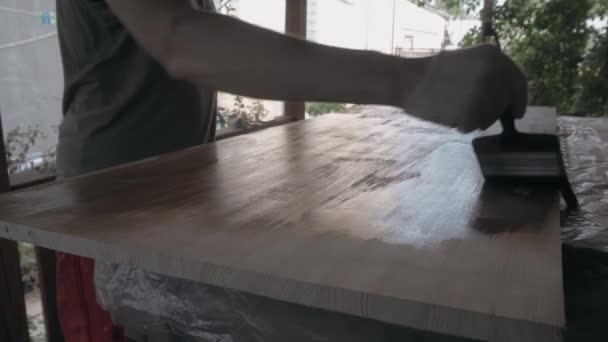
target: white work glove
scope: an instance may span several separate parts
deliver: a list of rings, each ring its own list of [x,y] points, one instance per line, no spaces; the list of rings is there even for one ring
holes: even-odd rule
[[[521,118],[525,114],[527,101],[527,82],[524,75],[514,62],[492,45],[482,45],[471,48],[443,52],[429,59],[411,92],[404,97],[402,106],[406,112],[427,120],[451,127],[455,127],[464,132],[488,128],[509,108],[515,118]]]

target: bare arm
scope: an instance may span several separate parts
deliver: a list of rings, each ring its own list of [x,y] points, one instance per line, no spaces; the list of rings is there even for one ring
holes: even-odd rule
[[[147,49],[174,77],[186,80],[200,86],[260,98],[288,100],[301,100],[401,105],[399,98],[403,88],[411,87],[422,70],[417,66],[421,61],[403,59],[374,52],[343,49],[320,45],[284,35],[252,25],[231,17],[192,10],[185,0],[108,0],[112,9],[143,47]],[[413,64],[409,69],[411,82],[403,82],[400,73],[404,70],[403,64]]]
[[[192,10],[187,0],[107,0],[111,8],[138,42],[176,78],[186,80],[198,86],[266,99],[341,102],[394,105],[422,118],[467,131],[487,127],[497,119],[507,106],[514,106],[515,116],[522,116],[525,110],[526,92],[525,79],[517,67],[506,56],[489,46],[444,53],[431,58],[407,59],[373,52],[330,47],[301,40],[258,27],[227,16]]]

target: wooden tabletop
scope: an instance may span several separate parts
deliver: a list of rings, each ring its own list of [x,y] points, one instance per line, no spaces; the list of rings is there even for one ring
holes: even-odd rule
[[[427,123],[383,107],[374,107],[355,114],[334,114],[270,129],[64,181],[0,196],[0,236],[75,254],[142,267],[147,270],[257,294],[281,300],[431,331],[487,340],[559,341],[559,328],[564,326],[560,241],[557,193],[551,190],[517,189],[485,185],[470,143],[472,136]],[[555,111],[535,107],[518,126],[525,131],[555,132]]]

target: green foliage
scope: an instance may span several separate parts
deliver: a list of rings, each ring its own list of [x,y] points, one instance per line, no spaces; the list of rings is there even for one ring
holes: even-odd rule
[[[268,115],[268,111],[261,100],[255,99],[248,106],[245,102],[245,99],[241,96],[238,95],[234,97],[234,102],[232,108],[224,114],[222,114],[229,126],[241,128],[258,124],[262,122],[264,118]]]
[[[589,52],[577,73],[579,88],[576,94],[574,105],[575,110],[579,113],[596,116],[608,114],[608,67],[607,63],[608,49],[608,28],[606,28],[604,33],[597,38],[597,43],[591,48]]]
[[[23,130],[19,126],[9,131],[6,136],[5,146],[8,165],[9,175],[19,170],[22,165],[27,165],[28,161],[27,157],[31,148],[42,134],[38,127],[29,127]]]
[[[460,47],[471,47],[477,45],[478,45],[481,40],[481,27],[479,26],[475,26],[469,31],[465,34],[460,43]]]
[[[37,270],[35,250],[34,246],[30,244],[19,242],[18,247],[20,259],[20,263],[21,269],[23,274],[29,274]]]
[[[261,100],[254,100],[252,104],[249,108],[249,112],[248,115],[250,121],[256,122],[260,122],[267,116],[268,112],[263,103]]]
[[[608,28],[605,21],[598,21],[603,27],[599,28],[589,24],[593,19],[605,19],[608,12],[608,0],[505,0],[503,4],[494,6],[493,25],[499,35],[504,51],[522,67],[529,81],[529,101],[531,105],[541,105],[556,106],[561,113],[580,113],[586,115],[608,115],[608,72],[605,67],[608,56]],[[469,11],[474,8],[479,9],[480,0],[439,0],[445,6],[458,6]],[[480,28],[478,27],[468,33],[460,44],[464,47],[480,43]],[[421,3],[431,3],[433,0],[420,0]]]
[[[33,161],[29,159],[31,150],[35,146],[39,139],[45,139],[46,135],[40,130],[38,126],[29,126],[25,128],[18,126],[6,134],[5,146],[6,158],[8,165],[8,172],[11,174],[22,171],[32,170],[36,170],[40,172],[55,172],[56,149],[52,148],[40,155],[41,163],[37,164]]]
[[[229,116],[238,117],[246,117],[247,115],[246,106],[244,102],[244,100],[242,96],[237,95],[234,99],[233,107],[229,112]]]
[[[323,114],[341,112],[346,109],[345,105],[340,103],[326,103],[310,102],[306,104],[306,112],[311,116],[318,116]]]
[[[497,8],[495,19],[495,28],[501,35],[505,50],[524,70],[529,80],[529,95],[531,104],[540,105],[556,105],[560,112],[570,112],[574,103],[574,95],[576,91],[579,65],[583,62],[590,36],[591,28],[586,25],[593,0],[579,0],[575,2],[567,0],[531,1],[527,0],[509,0],[504,5]]]
[[[6,152],[6,158],[8,165],[8,173],[11,174],[18,172],[30,170],[36,170],[40,172],[55,172],[56,149],[52,148],[41,155],[41,163],[37,164],[33,161],[29,159],[31,150],[35,146],[39,139],[43,139],[47,136],[40,130],[38,126],[23,128],[19,126],[6,133],[6,140],[4,144]]]
[[[30,244],[19,242],[18,245],[19,257],[20,265],[22,276],[22,281],[24,288],[26,294],[32,291],[37,286],[38,280],[38,266],[36,258],[35,247]]]
[[[235,11],[236,9],[234,6],[233,0],[216,0],[216,10],[220,13],[226,14],[229,15]]]

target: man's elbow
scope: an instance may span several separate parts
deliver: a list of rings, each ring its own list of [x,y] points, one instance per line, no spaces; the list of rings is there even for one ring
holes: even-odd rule
[[[112,11],[120,20],[140,46],[172,75],[177,78],[182,75],[181,68],[178,64],[179,47],[179,32],[185,18],[191,14],[192,10],[188,2],[184,0],[180,1],[168,0],[107,0]],[[144,15],[146,6],[149,12]]]
[[[163,67],[171,77],[178,79],[183,79],[184,75],[183,64],[180,60],[180,52],[181,48],[179,39],[177,35],[178,27],[180,24],[181,19],[179,17],[175,17],[170,22],[161,39],[150,46],[151,54]]]
[[[188,80],[190,73],[190,69],[187,62],[189,50],[188,43],[183,36],[183,28],[185,16],[181,15],[175,17],[170,23],[162,43],[158,45],[155,53],[155,57],[171,77],[181,80]]]
[[[183,61],[183,59],[181,59],[174,53],[163,53],[163,56],[159,58],[160,63],[165,69],[170,76],[175,79],[187,81],[189,78],[190,73],[188,68]]]

